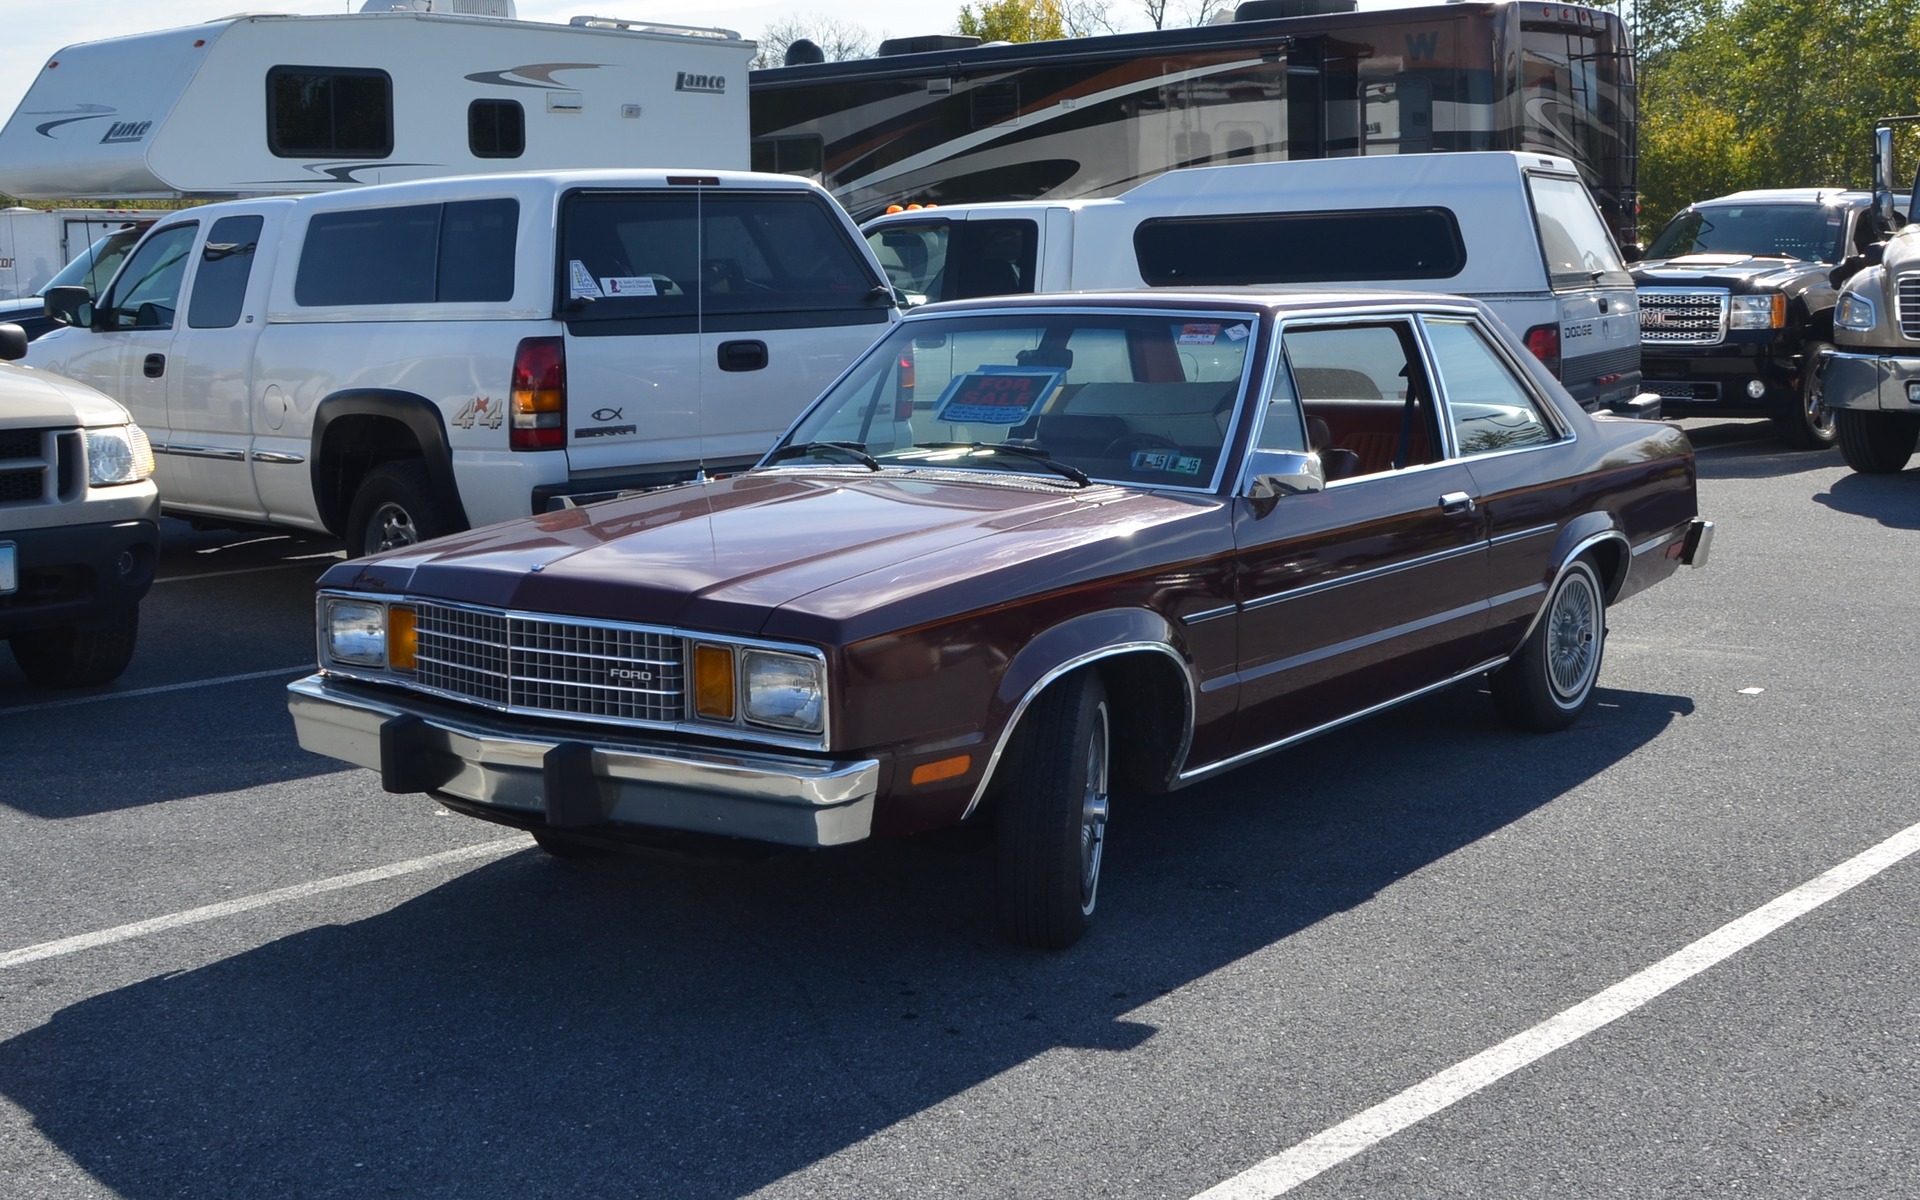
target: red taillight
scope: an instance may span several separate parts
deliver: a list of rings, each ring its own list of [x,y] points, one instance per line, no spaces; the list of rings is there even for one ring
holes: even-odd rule
[[[916,376],[914,361],[911,356],[903,355],[898,362],[898,368],[894,415],[895,422],[910,421],[912,417]]]
[[[1558,323],[1533,326],[1524,335],[1524,344],[1557,378],[1561,372],[1561,333]]]
[[[559,337],[522,338],[516,353],[511,376],[509,445],[512,450],[543,450],[565,448],[566,385],[563,340]]]

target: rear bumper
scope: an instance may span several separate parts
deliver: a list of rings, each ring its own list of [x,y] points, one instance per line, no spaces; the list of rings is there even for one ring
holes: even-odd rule
[[[727,751],[596,731],[575,738],[413,697],[398,697],[318,673],[289,685],[288,702],[302,748],[380,772],[387,792],[424,792],[462,802],[461,809],[517,826],[580,829],[616,837],[620,829],[672,829],[800,847],[821,847],[865,840],[870,834],[881,771],[877,760],[834,760],[752,751]]]
[[[1829,407],[1874,411],[1920,413],[1920,356],[1886,355],[1835,350],[1822,355],[1819,366],[1824,400]]]

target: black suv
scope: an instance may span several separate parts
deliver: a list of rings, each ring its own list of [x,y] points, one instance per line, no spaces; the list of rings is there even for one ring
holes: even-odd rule
[[[1802,188],[1745,191],[1693,204],[1669,221],[1633,269],[1639,296],[1644,390],[1661,394],[1663,416],[1770,417],[1786,444],[1807,450],[1834,445],[1833,415],[1821,401],[1817,384],[1804,369],[1832,339],[1836,267],[1875,240],[1869,192]]]

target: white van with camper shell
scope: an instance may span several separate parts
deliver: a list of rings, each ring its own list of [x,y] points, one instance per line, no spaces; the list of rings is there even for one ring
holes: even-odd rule
[[[862,229],[907,304],[1013,293],[1226,285],[1334,284],[1435,291],[1471,296],[1488,304],[1587,408],[1630,406],[1640,384],[1640,345],[1635,285],[1573,162],[1533,153],[1487,151],[1389,155],[1199,167],[1165,172],[1113,198],[958,205],[894,212],[869,220]]]
[[[165,510],[203,523],[288,526],[343,535],[353,555],[540,511],[567,497],[605,494],[745,467],[758,459],[797,414],[898,316],[887,283],[845,211],[819,186],[793,176],[631,170],[528,173],[424,180],[308,196],[237,200],[183,211],[150,229],[95,304],[80,287],[53,290],[47,304],[71,323],[32,342],[26,362],[80,379],[121,400],[151,436]]]

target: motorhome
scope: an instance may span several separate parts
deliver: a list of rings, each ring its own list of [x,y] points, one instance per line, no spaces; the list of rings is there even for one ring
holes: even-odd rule
[[[745,73],[755,45],[729,30],[580,16],[563,23],[517,20],[512,0],[367,0],[360,12],[313,15],[243,14],[188,27],[77,44],[61,50],[44,65],[0,135],[0,193],[24,199],[248,196],[328,191],[364,184],[483,172],[622,167],[745,169],[749,161]]]

